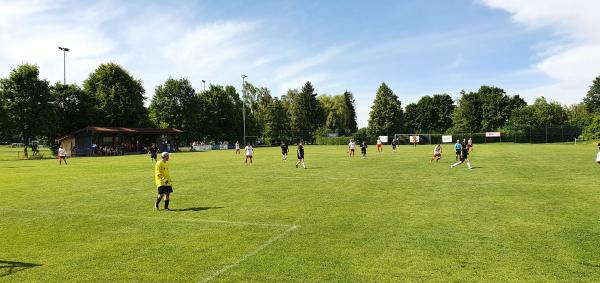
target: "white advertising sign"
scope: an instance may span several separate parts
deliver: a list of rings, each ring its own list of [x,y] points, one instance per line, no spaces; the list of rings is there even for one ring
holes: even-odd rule
[[[499,132],[486,132],[486,137],[501,137],[501,133]]]
[[[452,135],[445,135],[443,136],[442,137],[442,142],[445,143],[451,143],[453,142]]]
[[[379,138],[382,142],[383,143],[387,143],[388,141],[388,136],[379,136]]]

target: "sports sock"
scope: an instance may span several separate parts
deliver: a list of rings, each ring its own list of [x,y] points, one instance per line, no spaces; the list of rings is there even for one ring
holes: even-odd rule
[[[158,208],[159,202],[160,204],[161,198],[159,197],[156,199],[155,206],[156,207]]]
[[[168,209],[169,204],[169,200],[165,200],[164,208],[167,209]]]
[[[468,168],[472,168],[471,164],[469,163],[471,162],[467,162]]]

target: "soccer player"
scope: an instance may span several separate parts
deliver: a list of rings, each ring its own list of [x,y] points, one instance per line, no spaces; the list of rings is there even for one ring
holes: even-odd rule
[[[235,146],[235,154],[238,155],[240,154],[240,146],[239,141],[236,141]]]
[[[382,142],[380,137],[378,137],[377,142],[377,148],[378,152],[382,152]]]
[[[473,143],[471,138],[469,138],[467,142],[467,147],[470,153],[471,152],[473,151]]]
[[[363,160],[364,159],[366,159],[367,149],[368,146],[366,141],[363,141],[361,145],[361,151]]]
[[[596,163],[600,165],[600,143],[598,143],[599,151],[597,154],[596,161]]]
[[[161,161],[157,162],[155,166],[155,184],[158,190],[158,195],[156,201],[154,205],[155,210],[159,210],[159,204],[162,198],[165,200],[164,207],[165,210],[169,210],[169,196],[173,191],[172,186],[172,182],[167,164],[170,156],[168,152],[163,152],[161,155],[162,158]]]
[[[59,148],[57,152],[58,157],[59,161],[59,165],[62,165],[62,161],[66,162],[65,163],[65,165],[67,165],[66,156],[66,152],[62,145],[59,145]]]
[[[456,144],[454,145],[456,156],[456,161],[459,161],[461,157],[461,153],[462,145],[460,142],[460,140],[457,140]]]
[[[155,144],[156,143],[152,143],[152,145],[149,150],[150,158],[151,156],[151,161],[155,163],[157,162],[157,155],[158,149]]]
[[[253,153],[253,149],[250,143],[247,143],[247,146],[245,148],[245,163],[246,167],[248,164],[248,160],[250,160],[250,165],[252,165]]]
[[[282,160],[286,161],[287,160],[287,156],[289,151],[288,146],[285,142],[282,142],[281,146],[282,154]]]
[[[417,141],[417,136],[413,136],[412,139],[413,147],[416,147]]]
[[[350,140],[348,147],[348,152],[350,157],[354,157],[355,151],[355,142],[352,140]]]
[[[468,156],[469,152],[467,147],[465,145],[461,150],[461,157],[460,161],[455,163],[451,165],[451,168],[453,168],[465,162],[466,162],[469,169],[473,169],[472,168],[469,158],[468,160]]]
[[[396,149],[396,148],[398,144],[398,142],[397,138],[394,138],[392,142],[392,148],[395,153]]]
[[[296,164],[295,165],[297,169],[298,167],[298,166],[301,162],[304,169],[306,169],[304,158],[304,153],[303,140],[300,140],[299,144],[298,142],[297,156],[298,160]]]
[[[434,159],[437,163],[441,157],[442,148],[441,144],[437,144],[434,149],[433,155],[430,161],[429,160],[430,165]]]

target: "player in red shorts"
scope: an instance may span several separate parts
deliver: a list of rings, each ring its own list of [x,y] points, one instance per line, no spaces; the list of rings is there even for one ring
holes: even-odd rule
[[[377,143],[377,148],[378,152],[382,152],[382,142],[380,138],[378,136]]]

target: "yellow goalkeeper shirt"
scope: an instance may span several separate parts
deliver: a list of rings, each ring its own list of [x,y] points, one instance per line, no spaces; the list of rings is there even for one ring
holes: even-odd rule
[[[157,187],[164,186],[172,186],[172,183],[169,171],[167,164],[164,160],[161,160],[156,163],[155,168],[155,184]],[[164,179],[161,179],[159,175],[162,175]]]

